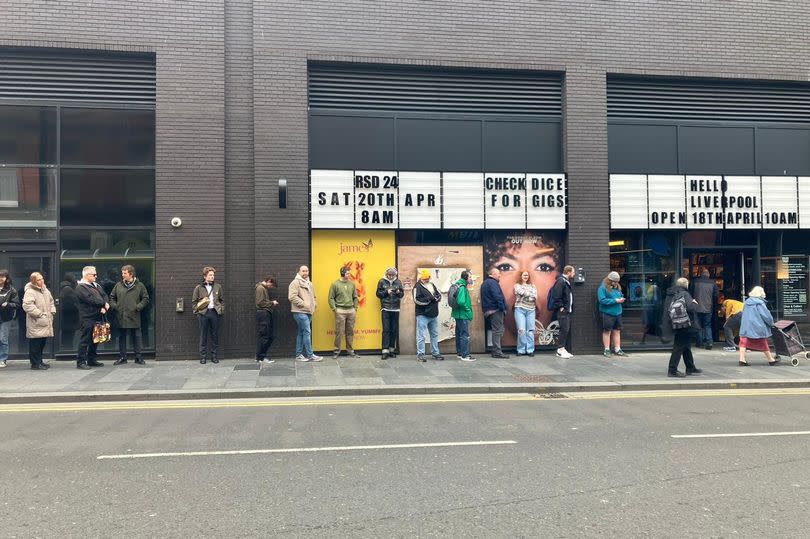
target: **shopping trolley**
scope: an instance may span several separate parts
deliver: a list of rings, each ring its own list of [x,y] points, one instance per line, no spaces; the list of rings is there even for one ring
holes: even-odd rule
[[[777,357],[781,355],[790,358],[791,365],[797,366],[801,357],[810,361],[810,353],[803,344],[797,325],[794,321],[786,320],[778,320],[773,326],[776,331],[772,334],[775,350]]]

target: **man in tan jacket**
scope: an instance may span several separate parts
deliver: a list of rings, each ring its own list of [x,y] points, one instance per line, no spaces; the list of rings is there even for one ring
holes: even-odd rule
[[[291,304],[291,311],[298,327],[296,342],[296,360],[304,362],[311,361],[322,361],[321,357],[314,354],[312,349],[311,330],[312,317],[317,305],[315,296],[314,287],[309,279],[309,267],[301,266],[293,281],[289,284],[288,297]]]

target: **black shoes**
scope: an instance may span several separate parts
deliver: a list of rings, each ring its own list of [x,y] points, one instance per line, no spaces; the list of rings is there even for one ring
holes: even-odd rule
[[[77,363],[77,369],[86,370],[90,370],[90,365],[89,367],[86,363],[80,362],[81,363]]]
[[[207,360],[205,358],[201,358],[203,359],[200,359],[200,363],[202,364],[206,364]]]
[[[145,365],[145,360],[141,358],[136,358],[135,361],[135,363],[141,365]]]
[[[689,370],[686,371],[686,375],[695,375],[700,374],[703,372],[702,369],[696,368]]]
[[[509,356],[505,354],[501,353],[494,353],[496,354],[492,354],[491,357],[499,359],[505,359],[509,358]]]
[[[118,358],[114,363],[115,366],[125,364],[127,363],[127,359],[125,358]]]
[[[212,363],[218,364],[219,362],[220,361],[216,358],[213,358],[211,359]]]
[[[33,370],[47,370],[49,367],[42,363],[38,363],[40,364],[34,364],[29,367]]]
[[[443,361],[445,358],[441,355],[433,355],[432,358],[433,359],[437,361]]]
[[[103,367],[104,365],[104,363],[97,361],[91,361],[93,362],[88,361],[87,364],[90,367]]]
[[[426,362],[427,360],[426,356],[423,354],[418,354],[417,356],[417,360],[421,362]]]
[[[682,377],[686,377],[686,374],[678,371],[674,371],[676,372],[668,372],[667,376],[670,377],[676,377],[680,378]]]

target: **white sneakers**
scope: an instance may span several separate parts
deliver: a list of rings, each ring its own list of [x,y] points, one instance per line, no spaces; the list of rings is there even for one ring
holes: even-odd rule
[[[573,358],[573,354],[569,353],[564,347],[562,348],[558,348],[556,352],[556,355],[562,358],[566,359]]]

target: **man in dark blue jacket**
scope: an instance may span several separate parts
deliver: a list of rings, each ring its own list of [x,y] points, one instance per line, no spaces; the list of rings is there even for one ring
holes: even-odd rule
[[[504,333],[504,321],[507,308],[505,298],[499,283],[500,275],[500,271],[496,268],[492,268],[482,285],[480,293],[482,309],[485,319],[489,324],[492,334],[492,345],[491,350],[493,358],[508,358],[509,356],[503,354],[501,347],[501,340]]]

